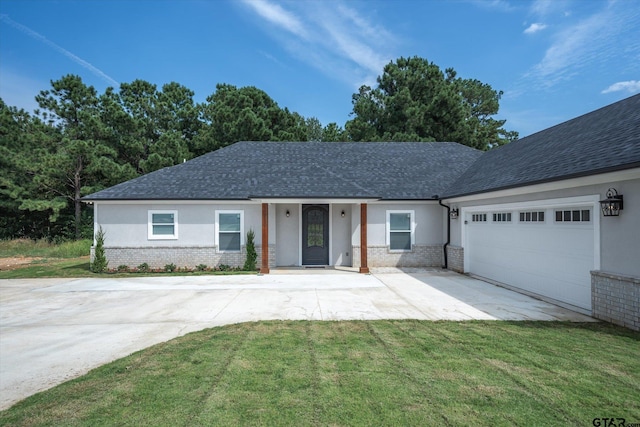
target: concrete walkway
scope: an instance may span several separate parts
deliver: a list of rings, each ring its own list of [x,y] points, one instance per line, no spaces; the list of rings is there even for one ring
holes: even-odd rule
[[[115,279],[56,279],[0,280],[0,409],[5,409],[27,396],[83,374],[96,367],[152,345],[200,329],[241,322],[276,319],[309,320],[397,319],[457,320],[482,319],[593,321],[589,317],[477,280],[447,271],[380,269],[368,275],[336,270],[315,271],[295,270],[276,270],[269,275],[158,277]]]

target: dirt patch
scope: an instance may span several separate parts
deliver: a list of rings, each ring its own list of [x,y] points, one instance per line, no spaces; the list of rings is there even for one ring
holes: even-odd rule
[[[0,271],[4,271],[13,270],[24,266],[30,264],[34,261],[43,258],[35,257],[10,257],[6,258],[0,258]]]

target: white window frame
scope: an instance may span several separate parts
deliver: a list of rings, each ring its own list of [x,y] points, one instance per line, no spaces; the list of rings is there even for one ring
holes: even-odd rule
[[[148,210],[148,240],[178,240],[178,210]],[[164,234],[153,234],[153,214],[174,214],[174,232],[172,235]],[[160,224],[163,225],[169,225],[167,224]]]
[[[415,245],[415,210],[386,210],[386,246],[388,247],[390,252],[398,253],[405,252],[412,252],[413,248],[413,245]],[[390,239],[392,231],[390,229],[390,218],[391,214],[410,214],[410,228],[411,244],[412,248],[408,250],[402,249],[391,249],[390,244]]]
[[[523,224],[544,224],[546,221],[547,213],[543,210],[528,210],[524,211],[519,211],[519,222]],[[527,214],[529,218],[527,220]],[[542,219],[539,218],[542,216]]]
[[[592,222],[593,213],[590,208],[582,207],[576,208],[562,208],[554,209],[553,214],[553,219],[556,224],[588,224]],[[565,219],[563,215],[567,212],[571,212],[569,213],[570,219]],[[573,216],[577,212],[578,212],[579,219],[574,221]],[[562,219],[560,220],[557,219],[557,213],[561,212]],[[588,218],[589,219],[585,220],[584,211],[588,212]]]
[[[218,253],[241,253],[242,248],[245,244],[244,221],[244,210],[215,210],[215,234],[214,241]],[[219,224],[220,224],[220,214],[240,214],[240,250],[220,250],[220,241],[219,236],[221,232]]]
[[[512,222],[512,212],[493,212],[492,215],[492,222],[495,223],[499,223],[503,224]]]

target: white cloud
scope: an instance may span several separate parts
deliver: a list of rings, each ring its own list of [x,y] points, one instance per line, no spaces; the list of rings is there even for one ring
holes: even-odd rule
[[[549,87],[583,72],[587,68],[606,68],[612,58],[619,57],[622,51],[629,58],[640,55],[640,42],[629,34],[637,34],[637,29],[640,22],[640,12],[631,7],[627,7],[625,1],[620,3],[609,3],[607,7],[579,21],[569,24],[552,35],[552,43],[547,49],[542,60],[535,65],[524,76],[528,84],[532,83],[545,87]]]
[[[533,23],[523,31],[526,34],[532,34],[545,29],[547,26],[546,24],[538,23]]]
[[[345,82],[356,88],[363,84],[373,84],[377,75],[381,74],[384,66],[396,56],[392,54],[397,38],[383,27],[351,5],[340,1],[332,2],[302,2],[278,3],[266,0],[242,0],[258,17],[270,24],[270,34],[294,56],[332,77]]]
[[[268,21],[292,33],[301,37],[305,37],[305,32],[304,27],[300,20],[293,14],[283,9],[280,5],[271,3],[265,0],[243,0],[245,4],[251,7],[255,12]]]
[[[25,26],[14,21],[5,14],[0,15],[0,20],[10,25],[32,38],[40,41],[62,54],[77,64],[87,69],[113,86],[117,88],[120,84],[118,82],[99,69],[88,62],[53,42],[42,35]]]
[[[640,81],[631,80],[629,81],[624,81],[615,83],[611,85],[600,93],[604,94],[620,91],[626,91],[633,94],[633,93],[640,92]]]

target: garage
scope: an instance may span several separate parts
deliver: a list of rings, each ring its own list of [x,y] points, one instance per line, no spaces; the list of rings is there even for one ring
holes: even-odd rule
[[[540,296],[589,311],[591,310],[591,280],[590,271],[599,268],[598,212],[594,201],[584,197],[562,200],[552,200],[521,204],[490,205],[467,208],[463,213],[465,272],[513,287]]]

